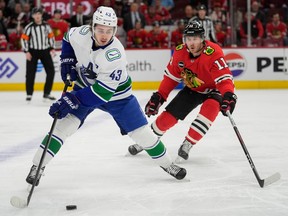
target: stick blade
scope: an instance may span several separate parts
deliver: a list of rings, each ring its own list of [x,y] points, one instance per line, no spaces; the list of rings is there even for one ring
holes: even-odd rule
[[[279,174],[278,172],[264,179],[263,180],[263,185],[262,183],[261,187],[265,187],[279,180],[280,180],[281,177],[280,172]]]
[[[13,207],[20,208],[24,208],[28,206],[27,203],[27,201],[16,196],[13,196],[12,198],[11,196],[10,203]]]

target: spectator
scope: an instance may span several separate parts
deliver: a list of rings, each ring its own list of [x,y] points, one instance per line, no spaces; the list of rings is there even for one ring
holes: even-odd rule
[[[261,10],[260,9],[260,3],[256,1],[253,1],[251,5],[251,15],[254,16],[255,19],[259,19],[263,26],[264,29],[266,25],[266,18],[265,13]]]
[[[121,19],[123,19],[124,15],[124,6],[122,1],[120,0],[116,0],[114,5],[113,8],[118,18],[119,17]],[[122,24],[123,26],[123,22],[122,20]],[[95,11],[94,9],[93,13]]]
[[[0,11],[1,9],[3,13],[3,17],[7,18],[6,19],[12,14],[12,10],[8,7],[7,8],[6,1],[4,0],[0,0]],[[7,27],[6,23],[5,24]]]
[[[9,50],[18,51],[20,51],[22,49],[21,42],[21,36],[23,32],[23,27],[24,26],[20,25],[16,27],[15,31],[12,31],[9,35]]]
[[[156,21],[160,22],[162,18],[160,15],[156,14],[156,10],[155,6],[151,6],[153,5],[149,6],[148,11],[148,12],[145,16],[145,21],[146,25],[151,26],[152,26],[155,21]]]
[[[25,26],[32,21],[31,6],[29,3],[24,3],[23,6],[23,13],[25,14],[24,19],[23,27],[24,26]]]
[[[71,27],[72,29],[72,27],[76,27],[88,24],[90,19],[89,16],[85,15],[84,15],[83,11],[84,13],[84,4],[83,6],[80,2],[80,4],[78,4],[76,10],[76,14],[72,16],[70,21]]]
[[[286,46],[288,45],[287,32],[287,27],[285,23],[281,21],[280,22],[280,17],[278,13],[275,13],[272,18],[272,21],[267,24],[266,29],[267,37],[268,38],[264,39],[264,44],[270,46],[274,45],[275,44],[277,46],[281,46],[285,45]]]
[[[113,7],[115,3],[115,0],[99,0],[99,4],[102,6],[111,7]]]
[[[9,0],[5,2],[7,2],[7,7],[11,9],[12,11],[16,8],[16,4],[20,4],[22,8],[22,4],[23,5],[27,2],[24,0]]]
[[[155,21],[153,24],[153,28],[147,35],[147,47],[150,48],[168,48],[168,33],[163,30],[162,30],[159,22]]]
[[[256,18],[252,16],[251,19],[251,41],[252,45],[257,46],[262,46],[262,41],[264,33],[263,25],[259,19],[254,19]],[[248,45],[247,44],[248,30],[248,23],[247,21],[248,15],[246,12],[244,21],[241,23],[240,28],[241,45],[244,46]]]
[[[47,22],[50,18],[51,20],[51,16],[50,13],[48,13],[43,5],[42,4],[41,8],[43,12],[42,16],[42,20]]]
[[[61,49],[62,45],[62,40],[64,36],[64,34],[68,31],[69,27],[69,24],[63,19],[61,19],[62,13],[63,12],[59,9],[55,9],[54,12],[53,18],[52,18],[47,21],[50,26],[51,27],[55,37],[55,49]]]
[[[171,19],[171,15],[169,11],[162,5],[161,0],[155,0],[155,4],[156,14],[160,16],[161,18],[160,24],[163,25],[171,25],[172,23]]]
[[[123,26],[125,31],[127,32],[135,27],[136,20],[140,20],[142,25],[142,28],[144,28],[146,23],[145,22],[145,18],[143,14],[139,12],[139,5],[136,3],[132,3],[130,7],[130,12],[125,15],[124,18],[124,24]]]
[[[15,7],[13,12],[12,13],[10,17],[10,19],[7,26],[8,29],[15,29],[17,26],[20,21],[21,26],[22,25],[25,25],[25,19],[26,21],[25,14],[23,11],[22,6],[20,3],[15,3]]]
[[[206,6],[203,4],[198,7],[197,6],[198,11],[198,15],[191,18],[189,22],[193,21],[197,21],[201,23],[205,31],[205,39],[208,40],[213,41],[211,42],[217,43],[214,26],[212,21],[207,15],[206,17],[207,10]]]
[[[140,13],[141,13],[145,16],[148,12],[148,5],[147,0],[135,0],[136,4],[137,2],[139,6],[139,9]]]
[[[179,19],[181,20],[178,20],[177,24],[177,28],[173,31],[172,30],[171,37],[171,49],[173,49],[177,46],[183,43],[183,32],[185,28],[185,23],[183,19]]]
[[[160,0],[161,4],[166,10],[170,12],[174,7],[175,5],[174,0]],[[158,0],[154,0],[153,2],[152,0],[152,4],[156,4],[154,3]]]
[[[6,36],[4,34],[0,34],[0,51],[4,51],[7,50],[8,42]]]
[[[184,12],[185,14],[184,20],[185,24],[186,25],[187,25],[190,19],[196,15],[196,10],[190,5],[186,5],[185,8]]]
[[[223,30],[222,24],[223,25],[221,21],[216,21],[214,27],[215,25],[215,32],[218,44],[221,46],[226,46],[227,44],[226,40],[227,36],[227,33],[224,31]]]
[[[225,27],[227,24],[226,12],[223,9],[220,3],[219,2],[215,2],[213,8],[212,13],[211,11],[210,17],[214,24],[219,21],[222,23],[222,27]]]
[[[5,22],[5,17],[4,17],[2,9],[0,9],[0,35],[4,35],[7,41],[9,40],[8,35],[8,34]]]
[[[127,48],[146,48],[147,36],[147,32],[140,26],[142,26],[141,21],[139,21],[137,20],[135,24],[135,28],[128,31],[127,36]]]

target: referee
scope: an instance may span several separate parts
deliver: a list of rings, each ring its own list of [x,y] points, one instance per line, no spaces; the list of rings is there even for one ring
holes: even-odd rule
[[[196,21],[200,22],[202,25],[205,31],[205,39],[208,40],[213,41],[211,42],[217,43],[217,39],[216,38],[214,26],[213,22],[210,17],[206,16],[207,10],[206,6],[203,4],[197,7],[198,12],[197,16],[192,17],[189,21],[189,22]]]
[[[50,95],[52,88],[54,80],[55,71],[52,58],[55,54],[54,45],[55,47],[55,40],[54,35],[50,27],[46,22],[42,21],[43,9],[38,7],[32,8],[32,15],[33,21],[27,24],[21,37],[21,41],[22,47],[26,55],[26,92],[27,94],[26,101],[31,101],[34,90],[35,77],[37,68],[37,63],[40,58],[46,73],[46,79],[44,87],[44,92],[43,96],[44,100],[55,100],[56,98]]]

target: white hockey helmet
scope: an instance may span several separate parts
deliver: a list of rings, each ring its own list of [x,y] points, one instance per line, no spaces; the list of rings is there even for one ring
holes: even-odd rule
[[[92,20],[92,25],[93,31],[96,24],[100,24],[101,25],[115,27],[114,34],[115,35],[117,28],[117,17],[115,12],[111,7],[99,6],[95,12],[94,12]]]

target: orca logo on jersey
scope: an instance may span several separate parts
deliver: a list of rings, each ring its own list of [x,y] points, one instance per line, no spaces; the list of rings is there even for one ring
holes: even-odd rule
[[[204,52],[206,55],[210,55],[214,53],[215,51],[215,49],[210,46],[206,46],[208,47],[204,50]]]
[[[183,79],[184,84],[188,87],[191,88],[195,88],[199,87],[203,84],[205,83],[200,79],[197,76],[197,74],[193,73],[190,69],[186,68],[185,67],[183,71],[181,71],[181,76]]]
[[[88,67],[81,66],[80,69],[79,77],[83,84],[87,85],[85,86],[90,86],[96,83],[97,75],[98,74],[94,72],[92,68],[88,66]]]
[[[112,48],[114,49],[107,50],[105,54],[106,59],[111,62],[112,61],[117,60],[115,59],[119,59],[121,58],[121,54],[119,50],[116,48]]]

